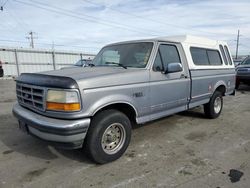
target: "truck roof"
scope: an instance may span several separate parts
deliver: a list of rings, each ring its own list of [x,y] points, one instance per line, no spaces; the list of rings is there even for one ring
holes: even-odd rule
[[[218,44],[225,44],[225,42],[223,41],[214,40],[203,37],[194,36],[190,35],[178,35],[180,36],[175,36],[159,37],[155,38],[155,40],[162,41],[174,42],[185,43],[200,45],[213,46],[217,45]]]
[[[224,41],[214,40],[203,37],[194,36],[190,35],[180,35],[178,36],[172,36],[160,37],[148,39],[144,39],[125,41],[112,43],[107,45],[108,46],[118,44],[136,42],[146,42],[144,41],[153,42],[161,41],[168,42],[172,42],[184,44],[191,45],[198,47],[204,47],[213,48],[217,46],[219,46],[219,44],[226,45],[228,44]]]
[[[214,40],[203,37],[194,36],[190,35],[181,35],[177,36],[174,36],[160,37],[148,39],[133,40],[120,42],[115,43],[107,45],[108,46],[114,45],[127,43],[142,42],[162,42],[177,43],[181,44],[183,48],[187,58],[189,67],[191,69],[217,69],[234,68],[234,64],[230,63],[232,60],[230,56],[230,61],[228,64],[223,63],[221,66],[213,65],[214,66],[208,65],[196,65],[193,61],[191,53],[190,48],[194,47],[199,48],[203,48],[212,50],[216,50],[220,53],[221,53],[221,49],[219,48],[223,48],[225,50],[229,49],[228,48],[227,42],[219,40]]]

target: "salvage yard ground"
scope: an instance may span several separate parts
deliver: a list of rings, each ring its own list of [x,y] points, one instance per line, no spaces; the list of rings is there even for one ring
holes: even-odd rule
[[[140,126],[136,126],[133,130],[131,144],[123,157],[116,161],[105,165],[97,165],[93,163],[86,158],[81,150],[71,151],[56,149],[35,138],[26,135],[18,130],[18,125],[16,119],[12,116],[11,109],[15,101],[15,84],[13,80],[0,80],[0,187],[73,187],[110,187],[114,188],[125,187],[156,187],[205,188],[212,187],[216,188],[245,187],[249,187],[250,183],[250,87],[242,86],[235,97],[231,96],[224,98],[224,108],[220,117],[214,120],[205,119],[203,115],[203,110],[201,107],[171,116]],[[242,176],[240,180],[232,183],[228,175],[231,169],[235,169]]]

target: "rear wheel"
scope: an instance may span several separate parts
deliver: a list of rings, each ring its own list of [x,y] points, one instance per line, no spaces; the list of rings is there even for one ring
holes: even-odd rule
[[[213,119],[218,117],[220,114],[222,110],[223,106],[223,100],[222,93],[218,91],[215,91],[211,98],[210,99],[209,103],[205,104],[204,106],[204,110],[206,117]]]
[[[97,163],[103,164],[109,162],[113,161],[121,157],[126,150],[129,144],[131,136],[131,125],[130,121],[126,115],[116,110],[106,110],[97,114],[93,119],[87,134],[86,142],[85,144],[87,152],[90,158]]]

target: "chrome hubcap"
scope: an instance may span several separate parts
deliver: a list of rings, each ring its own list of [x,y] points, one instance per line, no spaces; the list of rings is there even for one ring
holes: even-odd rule
[[[221,109],[222,105],[221,97],[217,97],[214,102],[214,109],[215,113],[219,113]]]
[[[112,154],[116,153],[121,149],[124,144],[126,136],[126,133],[124,128],[122,124],[118,123],[113,123],[115,124],[112,124],[108,127],[107,128],[104,133],[102,137],[102,148],[104,152],[108,154]]]

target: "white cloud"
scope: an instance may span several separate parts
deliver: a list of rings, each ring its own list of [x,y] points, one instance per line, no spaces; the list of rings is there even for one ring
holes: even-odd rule
[[[242,34],[241,39],[240,53],[250,54],[250,17],[249,10],[250,2],[245,0],[240,0],[236,1],[230,0],[226,1],[210,0],[205,1],[191,0],[182,0],[178,1],[170,0],[157,0],[153,1],[147,0],[121,0],[103,1],[79,0],[75,1],[55,0],[51,1],[47,0],[18,0],[8,1],[3,12],[0,12],[0,39],[27,41],[24,36],[31,30],[36,31],[38,38],[35,42],[39,47],[49,47],[51,46],[39,44],[40,43],[49,43],[62,44],[66,46],[55,46],[58,48],[94,51],[107,43],[138,38],[149,38],[155,36],[161,36],[181,34],[190,34],[228,41],[234,55],[236,33],[239,28]],[[0,41],[2,45],[18,45],[27,46],[29,43],[12,43]],[[60,11],[61,14],[51,11],[40,9],[34,6],[40,6],[44,8],[56,11]],[[33,3],[32,7],[19,2]],[[60,9],[53,9],[54,6]]]

